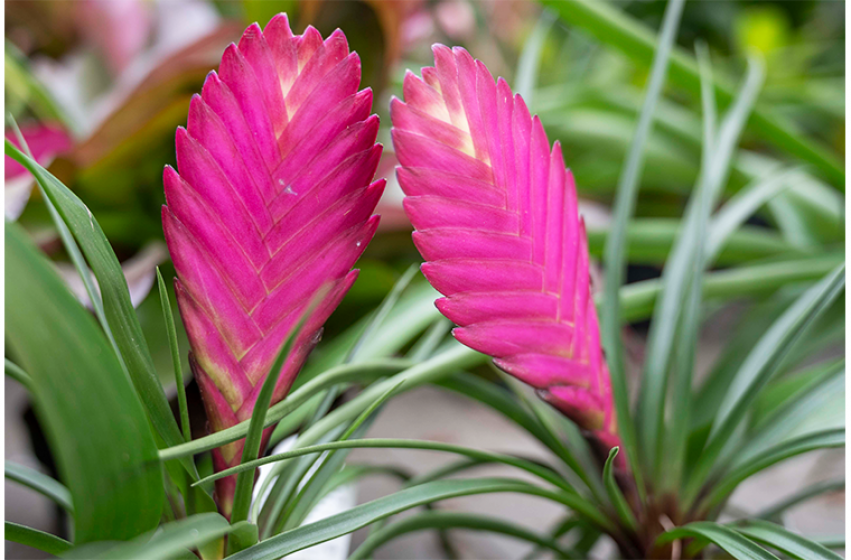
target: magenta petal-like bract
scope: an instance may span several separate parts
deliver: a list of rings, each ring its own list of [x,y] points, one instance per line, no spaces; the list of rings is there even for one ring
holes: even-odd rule
[[[408,72],[404,81],[404,101],[392,99],[393,143],[401,164],[396,173],[406,196],[404,207],[415,229],[414,242],[426,261],[422,268],[424,275],[445,297],[436,302],[441,312],[459,326],[453,333],[461,343],[493,357],[496,366],[538,389],[539,394],[608,448],[618,442],[609,375],[600,344],[596,312],[590,288],[588,251],[584,223],[578,214],[576,190],[572,174],[566,170],[558,142],[552,149],[539,119],[531,116],[521,97],[513,94],[504,80],[495,81],[482,62],[475,60],[463,49],[434,46],[435,66],[422,69],[422,79]]]
[[[187,128],[176,131],[177,171],[167,166],[164,175],[166,201],[162,214],[165,235],[177,273],[176,293],[192,349],[191,364],[204,400],[211,430],[218,431],[250,418],[262,383],[285,339],[319,289],[330,286],[330,290],[305,324],[283,369],[271,400],[273,404],[285,396],[323,325],[358,276],[352,268],[374,234],[379,217],[371,216],[384,187],[384,180],[372,182],[382,149],[376,142],[378,117],[369,115],[373,99],[370,89],[358,91],[361,71],[359,56],[350,52],[345,36],[339,30],[324,40],[313,27],[294,37],[284,14],[273,17],[263,32],[255,23],[224,53],[219,70],[208,75],[201,94],[191,98]],[[242,440],[213,451],[215,470],[231,467],[241,460]],[[234,476],[217,481],[217,498],[222,511],[229,514],[234,487]]]

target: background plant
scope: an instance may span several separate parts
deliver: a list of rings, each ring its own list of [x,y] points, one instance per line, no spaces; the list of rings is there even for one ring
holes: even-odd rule
[[[805,53],[787,66],[754,58],[747,68],[711,40],[717,30],[694,24],[704,3],[688,4],[683,15],[686,32],[710,39],[710,54],[679,33],[680,48],[656,48],[674,39],[675,17],[669,14],[668,34],[658,38],[633,17],[657,18],[664,5],[632,9],[632,17],[596,3],[553,4],[566,29],[544,16],[520,53],[520,70],[513,83],[567,151],[582,196],[609,201],[617,183],[613,227],[590,231],[592,255],[607,243],[605,291],[598,295],[608,360],[624,411],[626,380],[619,342],[621,321],[651,320],[634,437],[623,431],[624,445],[641,457],[638,518],[665,493],[676,494],[676,508],[664,511],[676,526],[698,517],[718,520],[727,496],[741,479],[791,455],[844,442],[844,432],[828,431],[817,415],[841,385],[843,363],[824,359],[821,349],[843,336],[843,315],[837,292],[844,232],[836,159],[828,147],[845,107],[830,100],[830,52]],[[332,321],[324,345],[307,366],[290,396],[267,412],[267,423],[283,420],[272,436],[274,442],[300,427],[295,460],[276,464],[269,501],[251,513],[263,542],[240,554],[272,558],[343,533],[401,510],[452,496],[489,492],[526,492],[562,503],[572,512],[552,535],[536,534],[497,519],[432,511],[376,529],[357,556],[395,536],[413,530],[454,526],[512,534],[563,555],[578,555],[608,532],[624,547],[632,546],[630,510],[617,507],[617,488],[592,459],[573,425],[481,367],[487,359],[450,341],[432,303],[436,294],[418,281],[399,282],[378,312],[366,315],[414,256],[412,248],[394,250],[404,232],[380,235],[362,261],[369,278]],[[121,257],[131,256],[144,237],[144,209],[108,200],[116,186],[136,199],[161,187],[142,173],[129,182],[125,173],[100,181],[142,159],[160,164],[150,143],[99,158],[100,169],[70,168],[61,155],[50,169],[87,201],[85,206],[50,176],[40,176],[46,198],[29,204],[21,220],[41,243],[57,260],[69,259],[87,280],[89,264],[102,296],[87,282],[100,330],[59,286],[49,266],[13,225],[7,232],[7,371],[32,389],[65,486],[9,465],[6,476],[43,491],[74,512],[74,544],[141,537],[112,554],[164,556],[251,529],[229,525],[211,511],[204,485],[188,486],[194,466],[204,473],[203,451],[245,435],[247,427],[187,444],[158,383],[173,371],[169,341],[183,335],[166,336],[155,294],[135,313],[118,260],[96,224],[101,224]],[[432,382],[489,405],[507,415],[554,452],[545,467],[512,457],[427,442],[359,441],[384,398]],[[346,449],[360,445],[421,447],[465,456],[452,468],[408,482],[403,491],[316,526],[298,528],[311,503],[334,485],[374,473],[343,465]],[[763,545],[799,558],[827,554],[767,523],[730,524],[688,525],[669,534],[690,554],[709,540],[740,558]],[[691,388],[697,320],[730,300],[747,302],[741,332],[706,380]],[[108,390],[129,421],[80,450],[80,414],[60,406],[71,391],[88,411],[99,406]],[[487,462],[506,463],[535,475],[541,484],[510,480],[442,478]],[[663,277],[618,286],[624,260],[637,265],[665,265]],[[17,117],[58,113],[31,84]],[[124,467],[142,473],[127,490],[102,501],[96,491],[109,479],[124,483]],[[6,536],[59,551],[68,544],[12,526]],[[149,512],[166,503],[163,520],[196,512],[155,536],[142,535],[161,521]],[[140,511],[123,526],[103,525],[104,511]],[[300,490],[297,484],[327,445],[335,450]],[[139,433],[127,466],[105,461]],[[44,355],[44,323],[33,320],[40,313],[57,319],[50,336],[52,355]],[[362,388],[356,397],[331,410],[335,395],[352,385]],[[143,412],[171,443],[151,442]],[[810,133],[779,134],[803,115]],[[147,468],[158,446],[166,471],[158,474]],[[751,32],[743,22],[735,40],[757,46]],[[417,69],[426,61],[421,53],[397,66]],[[644,71],[655,59],[657,68],[643,91]],[[785,30],[790,46],[808,30]],[[70,388],[56,381],[70,378],[81,385]],[[727,74],[745,76],[735,88]],[[41,171],[18,153],[14,155],[37,173]],[[87,369],[91,379],[66,374]],[[653,414],[666,401],[669,415]],[[683,221],[676,220],[691,194]],[[683,460],[668,461],[669,448]],[[141,121],[162,124],[148,113]]]

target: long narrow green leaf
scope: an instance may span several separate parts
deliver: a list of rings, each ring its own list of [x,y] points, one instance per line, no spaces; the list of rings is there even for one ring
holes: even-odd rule
[[[298,445],[310,445],[332,429],[355,418],[382,394],[400,383],[404,382],[403,391],[409,391],[424,384],[433,383],[458,371],[485,363],[489,360],[487,356],[463,346],[453,341],[449,349],[427,361],[416,365],[400,373],[371,385],[354,398],[323,417],[299,436]]]
[[[68,489],[58,481],[46,475],[28,467],[8,461],[5,461],[5,478],[26,486],[50,499],[72,514],[74,510],[71,495]]]
[[[152,559],[165,560],[186,557],[185,550],[201,547],[206,543],[222,537],[246,525],[245,523],[230,525],[225,518],[217,513],[203,513],[166,524],[156,530],[125,543],[113,543],[105,548],[102,542],[75,548],[63,556],[67,558],[74,558],[82,560],[102,559],[119,560],[131,560]]]
[[[712,486],[712,490],[701,500],[701,510],[707,510],[718,504],[724,499],[744,480],[758,472],[788,458],[819,449],[842,447],[845,445],[845,434],[844,429],[834,429],[809,434],[780,444],[764,451],[760,454],[727,474],[717,483]]]
[[[776,556],[770,553],[749,539],[728,527],[712,522],[695,522],[663,533],[657,540],[657,544],[661,544],[684,538],[692,538],[705,539],[715,544],[738,560],[779,560]]]
[[[725,266],[741,264],[756,260],[777,257],[807,256],[811,252],[795,246],[788,242],[778,233],[763,227],[747,225],[739,227],[740,223],[735,223],[736,230],[730,232],[724,231],[723,239],[719,236],[722,232],[713,233],[716,220],[713,220],[709,233],[708,243],[718,245],[720,239],[720,247],[712,254],[707,248],[707,256],[709,260]],[[663,265],[669,254],[678,234],[682,229],[681,220],[670,218],[652,218],[636,218],[630,223],[627,234],[627,261],[634,264]],[[593,229],[588,231],[589,253],[593,256],[601,256],[608,233],[607,229]],[[789,182],[774,182],[785,188]],[[761,182],[752,186],[763,186]],[[724,211],[723,207],[718,216]]]
[[[283,511],[291,501],[300,484],[310,471],[316,460],[322,456],[319,452],[298,457],[295,461],[284,462],[273,465],[264,482],[259,489],[259,495],[266,497],[258,514],[258,524],[262,527],[261,540],[271,537],[276,530],[280,530],[279,522]],[[328,443],[337,439],[343,431],[343,426],[339,426],[323,436],[318,443]]]
[[[82,282],[87,295],[97,318],[116,353],[120,356],[119,350],[106,318],[101,296],[94,284],[91,273],[79,248],[67,226],[46,194],[41,183],[37,183],[40,191],[45,200],[45,205],[51,218],[55,225],[60,238]],[[28,157],[32,158],[32,154],[15,120],[10,117],[11,125],[15,132],[19,143]]]
[[[355,507],[344,512],[275,536],[262,542],[231,557],[230,560],[273,560],[351,532],[392,515],[422,505],[449,498],[489,493],[513,492],[543,497],[573,508],[575,495],[553,492],[517,480],[489,478],[489,479],[441,480],[402,490],[391,495]]]
[[[298,526],[302,523],[321,495],[324,487],[333,475],[340,470],[348,454],[347,450],[331,451],[325,454],[316,471],[301,489],[290,511],[286,516],[285,523],[282,529],[287,530]],[[361,438],[367,431],[375,417],[375,412],[398,388],[398,386],[390,389],[382,395],[356,418],[346,429],[337,441],[343,441]]]
[[[158,266],[156,272],[160,299],[173,365],[178,401],[181,429],[185,441],[191,441],[191,430],[180,356],[177,334],[168,291]]]
[[[381,361],[365,362],[338,366],[311,380],[289,394],[285,399],[269,408],[264,420],[264,427],[269,427],[280,420],[323,389],[344,381],[365,380],[378,378],[398,372],[411,365],[407,360],[393,359],[386,359]],[[251,420],[246,420],[237,425],[204,437],[176,446],[160,450],[160,459],[164,461],[197,454],[210,450],[245,437]]]
[[[426,450],[447,452],[472,458],[497,462],[524,470],[561,489],[575,494],[575,491],[552,470],[532,462],[508,455],[498,454],[457,445],[422,440],[386,439],[364,439],[333,441],[329,443],[304,447],[281,453],[264,457],[223,470],[200,480],[195,485],[208,484],[218,479],[235,474],[251,471],[259,466],[288,460],[305,455],[332,450],[365,448],[372,449],[384,448]]]
[[[69,550],[73,545],[69,542],[54,535],[32,528],[11,522],[5,520],[5,540],[25,545],[53,555],[59,555]]]
[[[405,290],[419,270],[417,266],[411,265],[399,279],[385,298],[358,339],[352,347],[344,360],[344,363],[355,362],[361,349],[364,345],[375,333],[383,323],[398,301],[403,291]]]
[[[833,370],[825,382],[793,400],[765,421],[754,434],[747,438],[747,442],[735,456],[732,463],[734,467],[749,460],[774,445],[780,444],[791,436],[799,436],[808,431],[814,431],[813,422],[808,422],[812,417],[820,414],[832,402],[844,403],[845,376],[843,363],[842,367]],[[828,426],[819,421],[818,429],[837,426]],[[844,412],[842,418],[844,426]]]
[[[432,511],[405,518],[372,534],[349,556],[349,560],[364,560],[371,557],[374,551],[388,542],[400,536],[418,531],[437,529],[464,529],[487,532],[509,536],[531,543],[555,553],[558,558],[578,558],[575,554],[562,546],[556,541],[546,536],[540,535],[521,526],[497,518],[469,513],[446,512]]]
[[[19,383],[32,392],[32,378],[18,366],[12,362],[7,358],[5,358],[5,374]]]
[[[515,93],[521,95],[529,108],[534,106],[534,96],[540,63],[541,53],[548,33],[556,19],[552,12],[544,10],[526,42],[518,60],[516,75],[514,81]]]
[[[659,40],[659,47],[655,52],[647,91],[633,139],[619,180],[617,195],[614,203],[612,232],[607,240],[604,263],[606,273],[603,292],[604,296],[601,317],[601,340],[607,357],[618,422],[618,429],[641,496],[645,491],[642,471],[639,466],[640,455],[632,417],[630,410],[623,353],[620,337],[621,325],[621,303],[618,295],[624,282],[625,266],[625,242],[628,223],[633,215],[644,158],[644,145],[652,129],[655,107],[665,80],[669,58],[675,39],[685,0],[672,0],[667,6]]]
[[[709,160],[703,162],[698,187],[689,204],[682,232],[663,271],[662,284],[662,298],[655,307],[647,345],[647,354],[643,372],[639,405],[639,416],[643,421],[641,429],[649,466],[659,479],[658,465],[666,442],[663,435],[669,375],[675,342],[681,351],[696,344],[699,304],[705,253],[703,249],[705,226],[729,174],[729,163],[737,145],[739,136],[762,83],[764,74],[761,64],[751,63],[742,89],[718,131],[717,143],[708,154]],[[680,400],[690,391],[690,375],[693,369],[689,363],[691,351],[687,351],[681,370],[682,375],[689,378],[680,380]],[[683,305],[690,282],[692,290],[692,301]],[[677,339],[677,333],[687,336],[689,340]],[[687,305],[690,316],[680,314]],[[712,142],[711,134],[707,133],[706,142]],[[681,324],[681,318],[692,323]]]
[[[314,297],[300,318],[298,322],[290,331],[267,375],[255,402],[244,445],[240,463],[247,464],[257,458],[260,450],[262,434],[273,392],[284,364],[291,352],[292,348],[306,321],[310,316],[318,303],[327,295],[327,288],[321,288]],[[247,520],[250,508],[252,492],[254,481],[254,469],[239,472],[236,483],[231,518],[232,524]]]
[[[70,491],[74,508],[75,542],[82,543],[99,540],[131,538],[157,525],[163,503],[163,480],[153,436],[143,410],[115,355],[91,315],[81,306],[58,276],[50,263],[27,238],[19,226],[7,222],[5,245],[6,282],[5,287],[7,349],[32,377],[36,412],[57,461],[60,477]]]
[[[763,205],[790,186],[788,179],[796,173],[798,169],[782,169],[753,182],[731,197],[713,217],[706,246],[707,260],[711,263],[721,250],[726,240],[752,215]]]
[[[753,520],[744,525],[734,525],[733,528],[740,533],[758,542],[771,547],[799,560],[841,560],[842,556],[838,555],[820,544],[793,533],[776,524],[758,520]]]
[[[558,0],[540,0],[553,9],[565,21],[580,27],[592,34],[605,44],[617,49],[637,63],[649,67],[663,43],[655,39],[651,30],[607,3],[594,0],[573,0],[569,2]],[[844,165],[829,149],[794,129],[783,119],[763,107],[757,107],[749,121],[750,126],[766,140],[783,150],[813,164],[839,189],[844,191]],[[700,93],[699,69],[694,59],[676,46],[670,54],[670,79],[696,95]],[[716,78],[715,91],[721,103],[727,103],[733,96],[733,89],[725,80]]]
[[[548,435],[547,439],[556,443],[556,448],[559,456],[570,470],[569,475],[575,473],[581,483],[588,488],[598,501],[605,502],[603,486],[600,479],[593,476],[597,471],[597,467],[592,458],[586,441],[580,431],[576,429],[571,432],[564,430],[558,430],[561,426],[575,428],[574,424],[568,422],[560,426],[556,425],[557,419],[564,418],[552,408],[537,398],[527,396],[524,392],[527,388],[524,384],[491,365],[492,369],[500,376],[532,413],[539,425]],[[575,481],[572,476],[570,482],[575,485]]]
[[[838,253],[830,253],[809,258],[763,263],[716,271],[706,274],[704,282],[704,295],[706,299],[716,298],[724,300],[745,296],[767,294],[794,283],[818,280],[842,263],[844,254]],[[658,295],[662,290],[659,278],[627,284],[620,292],[621,301],[624,311],[623,318],[625,322],[640,321],[650,317]],[[595,299],[600,306],[603,299],[599,297]]]
[[[617,446],[611,449],[604,466],[603,475],[603,479],[609,496],[622,523],[629,529],[635,531],[639,527],[636,519],[614,476],[613,465],[614,460],[618,453],[619,449]]]
[[[826,493],[842,491],[845,489],[845,478],[838,480],[831,480],[818,483],[812,485],[804,488],[776,504],[755,514],[754,518],[758,519],[771,520],[779,518],[785,511],[794,507],[801,503]]]
[[[741,421],[758,393],[770,379],[792,343],[799,337],[806,327],[825,310],[844,288],[844,264],[829,274],[817,284],[806,291],[772,326],[762,337],[743,363],[731,385],[713,424],[707,445],[695,470],[691,475],[685,493],[687,503],[691,502],[697,495],[707,476],[715,466],[715,462],[727,444],[728,439]]]
[[[167,445],[173,446],[183,442],[183,438],[158,379],[149,350],[130,299],[129,291],[120,264],[97,221],[82,201],[65,186],[36,162],[21,152],[7,138],[5,146],[5,153],[20,163],[33,174],[77,241],[98,281],[103,300],[105,316],[120,352],[123,363],[152,423]],[[193,463],[183,460],[183,464],[190,474],[197,477]]]
[[[750,422],[753,431],[758,431],[770,426],[774,419],[781,418],[779,411],[793,403],[824,383],[844,369],[844,358],[816,363],[812,366],[782,377],[770,383],[760,394],[754,404],[751,414]]]

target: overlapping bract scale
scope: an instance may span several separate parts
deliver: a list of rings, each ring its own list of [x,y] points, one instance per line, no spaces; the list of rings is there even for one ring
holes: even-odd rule
[[[404,79],[404,102],[394,98],[391,104],[394,146],[401,165],[396,172],[405,195],[404,207],[415,228],[414,241],[426,262],[421,269],[433,286],[445,296],[436,303],[441,312],[459,326],[453,333],[463,344],[494,357],[496,365],[539,390],[541,396],[609,446],[617,444],[616,426],[607,367],[601,351],[597,318],[590,288],[588,251],[584,224],[578,213],[574,178],[565,168],[559,143],[551,149],[539,118],[531,116],[521,96],[514,95],[503,78],[495,81],[485,66],[460,48],[434,47],[435,66],[423,68],[421,78],[409,72]]]
[[[374,234],[379,217],[371,216],[384,187],[384,180],[372,182],[382,149],[375,142],[379,118],[370,114],[373,93],[368,89],[358,91],[361,69],[357,53],[350,53],[345,36],[339,30],[324,40],[314,27],[295,37],[283,13],[272,19],[263,31],[255,24],[247,28],[238,45],[231,45],[224,53],[218,73],[209,73],[201,94],[192,97],[187,126],[176,131],[177,171],[167,166],[164,173],[166,201],[162,214],[165,235],[177,272],[176,293],[192,349],[192,366],[202,392],[211,429],[218,431],[250,418],[259,390],[279,349],[316,292],[327,285],[331,288],[302,330],[274,391],[273,403],[284,397],[325,322],[357,277],[352,268]],[[240,462],[242,440],[214,451],[214,465],[218,471]],[[217,495],[222,511],[229,512],[234,476],[218,482]]]

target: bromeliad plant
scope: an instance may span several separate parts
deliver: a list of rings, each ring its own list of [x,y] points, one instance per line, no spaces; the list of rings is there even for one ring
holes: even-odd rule
[[[320,329],[356,278],[351,269],[376,230],[373,211],[385,183],[372,180],[380,153],[369,90],[359,92],[360,64],[340,31],[323,40],[314,28],[293,36],[285,16],[249,28],[191,103],[187,127],[176,132],[178,171],[166,168],[163,225],[176,270],[175,292],[191,348],[191,367],[204,399],[211,434],[191,441],[175,330],[167,287],[160,277],[160,293],[176,369],[180,425],[168,406],[116,258],[94,217],[78,197],[7,139],[6,152],[36,176],[66,248],[87,288],[97,322],[74,299],[18,225],[6,224],[7,373],[29,388],[57,461],[62,482],[8,462],[5,475],[55,500],[73,519],[73,541],[7,522],[5,538],[71,557],[169,558],[187,556],[272,560],[370,525],[373,530],[351,558],[368,558],[381,544],[413,530],[463,528],[511,535],[564,558],[582,558],[600,541],[615,543],[617,558],[695,558],[713,555],[710,543],[739,559],[772,559],[770,548],[797,559],[839,558],[825,546],[786,530],[780,522],[784,508],[845,483],[821,484],[764,512],[742,512],[727,505],[738,484],[771,465],[808,451],[845,445],[843,428],[824,429],[817,415],[842,384],[844,361],[822,360],[803,370],[799,366],[844,331],[839,297],[845,288],[842,255],[830,253],[709,271],[729,235],[781,189],[776,174],[762,178],[727,200],[716,213],[738,140],[760,88],[760,65],[752,62],[744,85],[718,123],[708,57],[698,51],[704,107],[703,168],[661,278],[623,286],[625,244],[643,158],[682,7],[678,0],[668,6],[635,136],[621,178],[605,255],[603,291],[594,295],[589,276],[588,244],[573,177],[524,100],[463,49],[435,46],[435,66],[404,77],[403,99],[390,102],[399,178],[426,278],[445,298],[406,272],[378,309],[329,342],[305,365]],[[544,462],[438,442],[362,437],[388,397],[428,383],[465,395],[508,417],[552,452]],[[747,315],[739,338],[702,384],[694,382],[696,345],[705,302],[764,293],[774,294]],[[443,512],[434,505],[447,498],[495,492],[534,495],[567,508],[563,520],[547,534],[489,516]],[[374,475],[395,476],[404,484],[400,491],[314,523],[303,523],[315,503],[335,487]],[[442,452],[462,459],[432,473],[414,475],[395,469],[345,463],[352,448],[400,448]],[[636,404],[631,405],[621,335],[624,322],[652,318]],[[524,478],[449,478],[487,464],[525,471]],[[297,430],[292,450],[263,457],[263,450]],[[257,467],[273,465],[253,501],[251,493]],[[385,526],[386,518],[423,504],[430,509]],[[500,383],[476,374],[493,358]],[[351,386],[362,391],[332,410],[337,396]],[[519,380],[535,389],[540,399],[530,398]],[[452,340],[442,314],[457,325]],[[209,450],[215,472],[202,471]]]

